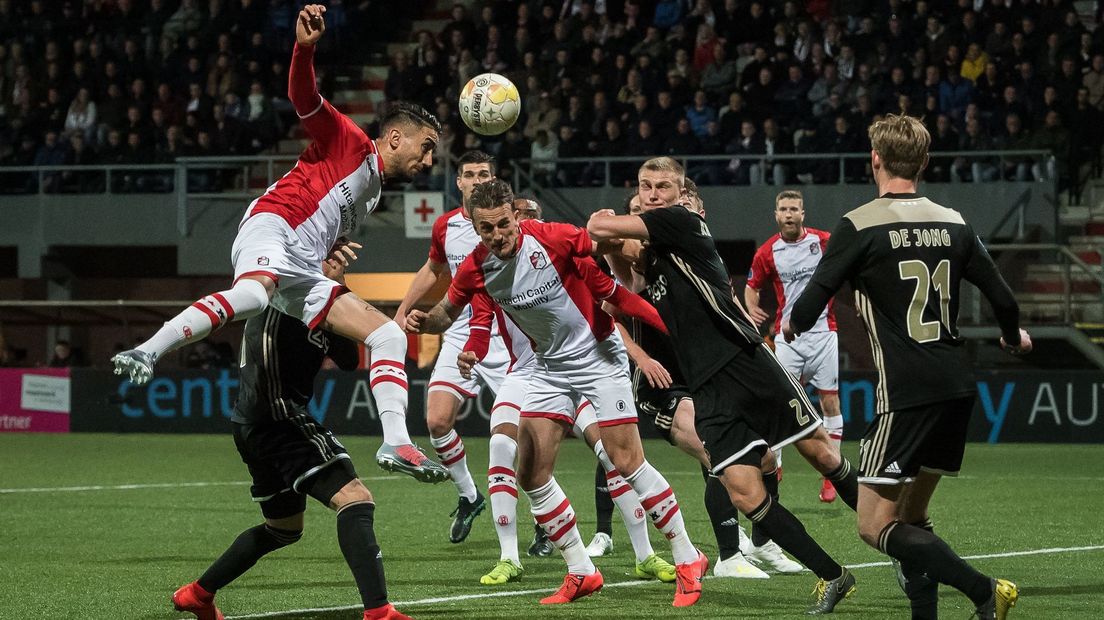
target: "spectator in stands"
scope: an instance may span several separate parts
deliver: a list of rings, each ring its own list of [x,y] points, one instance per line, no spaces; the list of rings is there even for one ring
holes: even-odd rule
[[[717,121],[717,113],[715,108],[708,103],[708,98],[704,90],[697,90],[694,95],[693,105],[686,108],[686,118],[690,121],[690,125],[693,132],[700,139],[704,139],[708,129],[708,123]]]
[[[931,133],[931,142],[930,151],[936,153],[942,151],[954,151],[958,149],[960,139],[949,116],[945,112],[937,115],[934,129]],[[951,169],[954,162],[953,158],[932,157],[925,171],[925,180],[933,182],[949,182],[951,178]]]
[[[1031,135],[1024,129],[1020,116],[1015,113],[1008,113],[1005,119],[1005,134],[997,138],[994,142],[994,147],[999,150],[1026,150],[1032,147]],[[1004,180],[1027,181],[1029,178],[1031,159],[1023,155],[1003,157],[1003,167],[1000,174]]]
[[[713,60],[702,72],[700,86],[713,100],[720,100],[730,92],[736,85],[737,79],[739,74],[735,63],[727,58],[724,45],[718,42],[714,45]]]
[[[53,349],[53,354],[48,363],[48,367],[58,368],[78,366],[84,365],[80,358],[80,354],[75,351],[68,340],[57,340]]]
[[[1037,149],[1050,151],[1051,157],[1035,158],[1031,164],[1033,178],[1038,181],[1055,181],[1059,179],[1059,175],[1064,175],[1068,167],[1069,159],[1069,133],[1062,125],[1061,118],[1057,109],[1046,112],[1043,126],[1032,132],[1032,146]]]
[[[1082,79],[1082,86],[1088,90],[1089,100],[1089,104],[1099,109],[1104,105],[1104,54],[1097,53],[1092,56],[1091,65],[1089,69],[1084,75]]]
[[[530,169],[534,182],[547,187],[552,185],[556,170],[555,160],[558,155],[558,141],[550,135],[548,130],[542,128],[536,130],[534,139],[531,145],[530,156]]]
[[[59,139],[58,131],[49,130],[45,135],[44,143],[39,147],[32,163],[35,166],[62,166],[68,164],[68,149],[66,144]],[[41,175],[42,183],[42,191],[49,193],[56,193],[60,188],[61,176],[60,172],[46,172]]]

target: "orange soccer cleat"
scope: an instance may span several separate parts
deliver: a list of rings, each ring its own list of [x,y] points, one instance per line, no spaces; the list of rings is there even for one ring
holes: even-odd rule
[[[395,609],[390,603],[370,610],[364,610],[364,620],[413,620],[411,617],[404,614]]]
[[[600,571],[596,570],[592,575],[581,575],[568,573],[565,577],[563,583],[557,592],[552,595],[541,600],[541,605],[562,604],[571,602],[599,591],[604,586],[604,580]]]
[[[192,582],[178,589],[172,596],[173,605],[177,611],[194,613],[198,620],[224,620],[224,616],[214,604],[214,594],[206,592],[197,582]]]
[[[694,605],[700,598],[702,589],[702,580],[708,569],[709,563],[708,558],[699,551],[698,559],[694,561],[676,565],[676,591],[673,603],[674,607],[686,607]]]
[[[819,495],[820,502],[825,503],[831,503],[835,501],[837,497],[837,492],[832,483],[828,479],[824,479]]]

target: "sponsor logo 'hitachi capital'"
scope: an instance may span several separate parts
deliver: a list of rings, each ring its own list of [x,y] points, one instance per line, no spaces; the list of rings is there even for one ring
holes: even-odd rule
[[[339,191],[344,199],[344,204],[340,204],[341,224],[341,232],[346,233],[352,231],[357,227],[359,217],[356,209],[354,206],[354,196],[346,181],[341,181],[338,186]]]
[[[550,280],[537,286],[516,294],[508,298],[495,298],[500,305],[523,309],[523,307],[531,307],[547,301],[546,294],[557,288],[562,287],[562,282],[557,272]]]
[[[816,265],[808,265],[793,270],[785,271],[779,271],[778,274],[780,280],[785,283],[789,283],[801,280],[809,279],[816,268]],[[815,248],[819,246],[811,246]]]

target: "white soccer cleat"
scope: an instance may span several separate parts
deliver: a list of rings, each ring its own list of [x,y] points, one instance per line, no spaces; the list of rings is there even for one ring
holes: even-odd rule
[[[753,579],[769,579],[769,575],[751,563],[744,557],[742,553],[737,553],[727,559],[719,560],[714,567],[714,575],[717,577],[723,577]]]
[[[154,359],[149,353],[134,349],[121,352],[111,358],[114,368],[114,374],[127,376],[134,385],[143,385],[151,379],[153,373]]]
[[[591,542],[587,545],[586,550],[589,557],[602,557],[612,554],[613,550],[613,542],[611,536],[602,532],[598,532],[594,536]]]
[[[745,530],[743,526],[739,526],[739,549],[741,554],[746,557],[749,556],[754,548],[754,546]]]
[[[801,573],[804,569],[802,565],[784,555],[780,547],[773,541],[769,541],[761,546],[753,548],[750,554],[747,554],[747,559],[756,564],[780,573]]]

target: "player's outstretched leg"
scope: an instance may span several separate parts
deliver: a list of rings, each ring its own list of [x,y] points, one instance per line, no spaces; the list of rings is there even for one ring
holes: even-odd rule
[[[431,428],[431,441],[443,466],[449,468],[449,473],[462,471],[464,477],[454,477],[459,493],[457,506],[452,513],[454,519],[450,528],[449,540],[454,544],[462,542],[468,537],[474,520],[486,507],[486,502],[482,494],[476,489],[466,464],[466,452],[463,441],[454,428],[441,437],[432,436]]]
[[[517,491],[515,465],[517,453],[517,441],[507,433],[495,433],[490,437],[488,479],[488,492],[497,535],[500,545],[500,559],[490,572],[481,577],[480,583],[484,585],[500,585],[522,579],[523,569],[518,553],[517,530]]]
[[[612,537],[612,516],[614,508],[614,503],[610,496],[607,480],[607,471],[600,461],[596,466],[595,481],[596,533],[587,547],[588,554],[592,557],[602,557],[612,553],[614,547]]]
[[[780,573],[798,574],[804,570],[802,565],[792,560],[785,555],[780,547],[776,544],[759,524],[753,523],[750,540],[752,547],[748,550],[747,558],[755,564]],[[779,498],[779,477],[776,469],[769,469],[768,463],[768,470],[762,473],[762,482],[768,496],[777,504]],[[769,464],[769,454],[766,460]]]
[[[271,279],[266,277],[261,280],[246,278],[239,279],[231,289],[205,296],[165,323],[151,338],[134,349],[121,352],[112,357],[115,375],[127,375],[133,384],[140,385],[149,381],[152,376],[154,365],[165,354],[190,343],[203,339],[230,321],[247,319],[261,312],[267,307],[273,285]]]
[[[795,442],[794,445],[800,454],[833,485],[841,499],[854,510],[857,506],[858,490],[858,472],[845,457],[840,454],[838,447],[834,446],[826,430],[822,426],[808,436]]]

